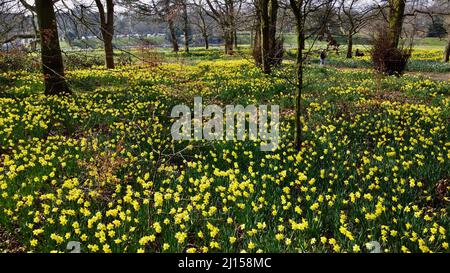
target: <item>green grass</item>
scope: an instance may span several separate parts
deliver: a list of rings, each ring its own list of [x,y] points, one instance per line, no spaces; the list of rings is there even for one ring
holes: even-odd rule
[[[67,241],[80,241],[85,252],[183,252],[188,251],[207,252],[367,252],[366,243],[379,240],[383,252],[448,252],[450,231],[448,179],[450,175],[450,82],[435,81],[419,76],[392,77],[379,75],[368,69],[348,70],[311,64],[306,66],[302,105],[303,142],[299,152],[294,149],[294,110],[296,90],[292,84],[294,76],[293,65],[287,62],[269,77],[252,64],[247,48],[232,57],[223,57],[219,48],[208,51],[193,49],[189,55],[164,52],[163,62],[156,67],[132,65],[109,70],[99,67],[69,70],[66,75],[75,95],[71,97],[44,97],[40,72],[9,72],[1,75],[9,84],[0,96],[0,158],[0,226],[10,229],[29,252],[65,252]],[[279,149],[273,152],[262,152],[258,141],[174,141],[170,134],[172,120],[169,115],[173,106],[182,103],[192,107],[194,96],[202,96],[204,104],[279,104],[281,109],[281,137]],[[435,56],[425,52],[417,58]]]

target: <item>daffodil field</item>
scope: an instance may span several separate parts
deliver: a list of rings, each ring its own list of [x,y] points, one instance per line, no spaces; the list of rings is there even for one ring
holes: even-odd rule
[[[434,80],[417,74],[400,77],[379,75],[362,65],[354,69],[331,66],[320,67],[313,63],[306,67],[303,100],[301,149],[298,153],[294,147],[295,90],[290,81],[294,74],[292,65],[288,62],[271,76],[264,75],[245,55],[226,59],[219,53],[217,58],[200,60],[186,56],[180,61],[165,61],[154,67],[143,65],[120,66],[112,71],[99,67],[67,70],[67,79],[75,94],[69,97],[44,96],[41,72],[20,71],[0,73],[0,227],[17,241],[23,252],[67,252],[68,241],[79,241],[83,252],[368,252],[368,242],[380,242],[382,252],[450,252],[450,81]],[[281,138],[279,148],[274,152],[260,152],[258,141],[174,141],[170,133],[172,106],[181,103],[192,106],[194,96],[201,96],[206,104],[280,104]],[[412,57],[418,63],[437,62],[432,52],[422,50]]]

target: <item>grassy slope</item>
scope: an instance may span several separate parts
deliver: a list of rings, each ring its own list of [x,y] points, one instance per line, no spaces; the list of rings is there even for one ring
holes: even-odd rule
[[[47,98],[43,96],[40,74],[26,73],[10,73],[2,75],[14,84],[0,100],[2,110],[0,133],[2,160],[0,175],[0,224],[10,229],[19,228],[17,235],[29,251],[64,251],[67,241],[80,240],[84,251],[213,251],[267,251],[282,252],[313,251],[366,251],[365,243],[374,240],[380,241],[384,251],[446,251],[449,240],[448,191],[436,191],[437,186],[445,188],[450,168],[449,140],[450,84],[417,77],[380,77],[367,70],[340,70],[312,65],[307,68],[305,79],[303,124],[304,140],[300,154],[293,150],[293,112],[295,91],[289,81],[293,72],[290,65],[277,72],[279,77],[266,77],[246,59],[237,55],[224,61],[219,53],[198,51],[176,63],[167,63],[156,68],[140,67],[121,67],[112,71],[96,68],[69,71],[67,77],[78,95],[72,98]],[[168,117],[171,107],[178,103],[192,105],[194,95],[201,95],[206,103],[229,104],[278,103],[282,110],[280,150],[273,153],[260,152],[258,142],[216,142],[211,145],[200,142],[172,142],[168,131],[172,122]],[[168,54],[166,59],[172,62],[175,56]],[[181,150],[180,154],[170,155],[172,150]]]

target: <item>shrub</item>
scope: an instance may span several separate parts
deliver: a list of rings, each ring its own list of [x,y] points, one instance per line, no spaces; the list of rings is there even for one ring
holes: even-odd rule
[[[81,68],[90,68],[94,66],[100,66],[104,64],[104,60],[103,56],[98,55],[94,54],[76,53],[71,53],[69,54],[65,54],[64,57],[64,63],[67,69],[68,68],[74,69]]]
[[[389,41],[388,34],[385,28],[379,30],[373,39],[373,46],[371,50],[371,55],[374,67],[377,71],[391,75],[401,75],[404,71],[406,69],[406,65],[411,55],[411,50],[400,47],[391,47]]]
[[[138,48],[138,52],[137,56],[140,62],[147,65],[152,66],[156,66],[160,64],[163,60],[163,54],[157,52],[152,44],[148,42],[142,42],[139,46]]]
[[[117,57],[115,59],[116,64],[119,65],[129,65],[133,64],[133,60],[132,55],[126,52],[124,52],[122,53],[117,55]]]
[[[39,61],[37,57],[35,57],[26,50],[21,48],[17,48],[12,50],[4,51],[0,51],[0,72],[14,71],[21,70],[31,71],[39,68]]]

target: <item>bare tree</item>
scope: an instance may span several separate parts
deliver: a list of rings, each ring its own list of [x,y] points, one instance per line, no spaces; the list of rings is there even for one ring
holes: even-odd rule
[[[61,21],[63,23],[63,27],[67,27],[68,23],[64,21],[68,20],[72,22],[70,23],[75,26],[75,30],[78,30],[78,24],[79,24],[95,36],[102,42],[105,55],[105,67],[112,70],[115,66],[114,59],[114,50],[113,41],[115,29],[114,28],[114,19],[115,13],[114,8],[116,0],[95,0],[90,4],[86,4],[86,2],[78,0],[66,1],[62,0],[61,2],[66,10],[59,10]],[[68,6],[67,2],[72,3]],[[66,28],[63,32],[67,32]]]
[[[192,24],[196,26],[199,32],[200,32],[204,42],[205,48],[205,49],[209,49],[209,37],[210,33],[212,30],[212,26],[207,21],[206,12],[205,12],[203,7],[204,3],[202,0],[198,0],[196,3],[194,0],[194,8]]]
[[[33,25],[34,21],[33,13],[29,14],[30,12],[25,8],[21,6],[18,6],[18,0],[2,0],[0,3],[0,45],[11,43],[18,39],[23,39],[36,38],[36,31],[30,31],[29,28]]]
[[[187,1],[189,0],[179,0],[179,5],[181,6],[182,12],[183,25],[184,39],[185,52],[189,53],[189,42],[190,38],[189,31],[189,22],[188,9],[188,5]]]
[[[160,0],[157,2],[154,1],[156,0],[152,0],[152,8],[161,19],[167,22],[169,30],[170,38],[174,52],[178,52],[179,51],[179,47],[174,23],[175,17],[176,17],[178,12],[178,8],[177,5],[170,0]]]
[[[326,17],[320,22],[325,22],[334,7],[335,1],[333,0],[289,0],[290,6],[295,17],[297,41],[296,72],[296,82],[295,82],[297,94],[296,101],[296,114],[295,123],[296,127],[295,144],[297,150],[299,150],[301,146],[301,110],[302,112],[301,104],[303,85],[303,79],[304,63],[312,49],[317,38],[317,34],[322,27],[323,26],[318,26],[314,29],[307,29],[306,23],[310,18],[314,16],[316,12],[325,10],[324,16]],[[311,44],[308,49],[304,48],[305,41],[311,38],[312,40]]]
[[[207,6],[208,4],[208,9],[204,9],[207,14],[217,22],[220,27],[222,31],[224,40],[225,48],[225,54],[233,54],[233,47],[235,46],[236,32],[236,24],[235,19],[240,12],[242,6],[243,0],[206,0]]]
[[[179,48],[175,25],[175,18],[179,15],[180,11],[180,6],[178,1],[188,1],[186,0],[121,0],[129,6],[134,8],[138,14],[150,17],[156,15],[160,21],[167,23],[168,28],[169,32],[169,41],[171,42],[173,51],[178,53]]]
[[[375,8],[363,0],[341,0],[339,7],[338,17],[339,19],[342,33],[347,36],[347,51],[346,58],[352,58],[353,42],[353,36],[359,32],[361,28],[365,27],[370,20],[376,15]]]
[[[427,16],[433,22],[436,20],[435,16],[443,16],[447,25],[448,41],[445,47],[443,57],[443,62],[448,62],[450,57],[450,0],[435,0],[430,3],[430,2],[422,0],[411,0],[408,11],[405,14],[405,16],[412,17],[415,19],[418,15]]]
[[[440,0],[433,2],[437,5],[430,5],[427,1],[419,0],[411,0],[409,3],[405,0],[388,0],[386,6],[379,6],[380,10],[388,25],[388,35],[390,47],[394,48],[398,47],[402,32],[404,20],[407,17],[415,17],[418,15],[425,15],[431,17],[431,18],[436,15],[445,16],[450,16],[449,4],[448,0]],[[448,49],[444,53],[444,62],[447,54]],[[388,11],[387,15],[383,12],[386,7]],[[449,45],[445,48],[450,48],[450,40]]]
[[[115,65],[114,64],[114,58],[113,45],[112,41],[114,36],[114,4],[113,0],[105,0],[106,8],[104,4],[101,0],[94,0],[97,7],[99,15],[101,35],[102,35],[102,40],[104,44],[105,60],[106,67],[109,69],[113,69]]]
[[[281,59],[282,41],[278,40],[276,34],[278,10],[279,7],[278,0],[255,0],[255,6],[257,18],[256,29],[256,40],[254,48],[254,55],[256,63],[261,65],[264,73],[270,73],[273,66],[280,63]]]

